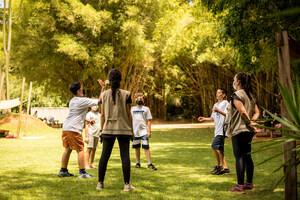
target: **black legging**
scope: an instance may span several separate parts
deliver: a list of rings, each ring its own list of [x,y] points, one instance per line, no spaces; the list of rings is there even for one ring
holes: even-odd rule
[[[246,182],[248,183],[252,183],[253,178],[254,166],[251,156],[250,151],[251,153],[251,142],[254,135],[254,133],[250,132],[243,132],[232,137],[232,142],[234,154],[236,161],[236,170],[238,182],[239,186],[244,184],[244,178],[245,170],[247,177]]]
[[[120,154],[122,162],[122,166],[124,181],[125,184],[128,184],[130,180],[130,159],[129,150],[130,138],[128,137],[117,137],[119,144]],[[99,182],[103,182],[104,180],[105,175],[107,167],[107,164],[111,154],[114,145],[115,139],[116,137],[113,137],[109,138],[103,138],[103,143],[102,154],[99,162],[98,175]]]

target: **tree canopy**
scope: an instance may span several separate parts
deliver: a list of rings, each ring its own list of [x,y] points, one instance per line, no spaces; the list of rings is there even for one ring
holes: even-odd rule
[[[234,74],[239,71],[250,72],[254,78],[254,90],[260,105],[273,110],[277,109],[280,98],[276,79],[278,75],[277,53],[275,35],[277,31],[288,30],[290,36],[299,41],[300,6],[298,1],[274,1],[258,0],[254,1],[196,0],[192,1],[174,0],[42,0],[19,0],[13,5],[14,21],[13,27],[11,65],[10,72],[13,77],[12,96],[19,96],[18,87],[20,77],[25,76],[27,81],[33,81],[36,94],[33,99],[33,105],[52,106],[66,106],[71,96],[67,86],[74,81],[82,81],[89,97],[98,95],[100,91],[97,79],[105,79],[109,70],[115,67],[121,70],[123,77],[121,87],[134,93],[140,91],[145,93],[147,103],[156,118],[166,119],[179,114],[186,118],[195,118],[200,115],[210,115],[212,106],[215,101],[215,92],[220,86],[228,89],[229,95],[233,92],[232,83]],[[299,62],[294,60],[291,65],[296,74],[300,74]]]

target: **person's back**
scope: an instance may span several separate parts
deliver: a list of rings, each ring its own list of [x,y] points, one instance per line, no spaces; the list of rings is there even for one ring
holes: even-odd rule
[[[115,139],[119,140],[118,141],[122,163],[122,167],[124,182],[124,191],[129,191],[135,189],[130,183],[130,157],[129,150],[130,138],[133,137],[132,129],[131,127],[132,121],[130,113],[131,95],[128,91],[120,89],[120,83],[122,79],[121,71],[115,68],[110,71],[108,75],[111,88],[103,93],[101,95],[101,127],[102,129],[101,138],[103,142],[102,151],[101,157],[99,162],[97,190],[102,190],[104,187],[104,178],[106,173],[107,165],[109,159],[114,145]]]
[[[118,135],[132,135],[132,132],[131,123],[129,119],[126,106],[129,102],[129,98],[131,102],[131,96],[130,92],[125,90],[119,89],[117,93],[116,94],[115,105],[112,98],[112,90],[110,89],[102,93],[102,97],[101,100],[103,105],[104,111],[105,121],[103,127],[102,133],[103,135],[107,134]]]
[[[237,109],[235,107],[233,103],[233,101],[232,100],[228,108],[228,116],[229,120],[226,132],[231,134],[231,136],[237,135],[238,134],[242,132],[252,132],[253,130],[249,128]],[[244,89],[243,89],[236,91],[233,95],[234,97],[239,99],[242,103],[243,104],[245,109],[249,116],[251,118],[255,112],[255,108],[256,102],[253,96],[251,99],[250,99]]]

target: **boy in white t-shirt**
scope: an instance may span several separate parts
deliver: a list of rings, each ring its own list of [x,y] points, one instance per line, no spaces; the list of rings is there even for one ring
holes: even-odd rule
[[[148,169],[157,170],[153,164],[152,165],[151,160],[149,146],[149,140],[151,136],[151,122],[152,116],[149,108],[145,106],[143,106],[144,102],[144,97],[142,93],[138,93],[135,95],[137,106],[131,107],[131,112],[133,124],[134,140],[133,138],[132,146],[135,150],[136,156],[136,160],[137,162],[134,168],[139,168],[141,167],[140,162],[140,150],[141,144],[142,142],[142,147],[145,151],[146,158],[148,163]]]
[[[210,173],[213,174],[219,175],[224,174],[229,174],[230,172],[227,166],[224,153],[224,147],[225,133],[223,129],[224,120],[227,113],[227,107],[229,103],[227,100],[224,100],[227,94],[227,90],[224,88],[219,88],[217,91],[216,96],[218,100],[218,102],[214,104],[212,114],[210,118],[199,117],[198,120],[199,122],[208,121],[212,121],[213,119],[215,126],[215,136],[214,141],[213,141],[211,146],[215,154],[217,165],[213,171]]]
[[[87,144],[87,149],[85,155],[85,163],[86,169],[88,169],[97,168],[93,165],[96,149],[98,148],[99,140],[99,135],[101,127],[100,126],[100,119],[101,115],[99,112],[99,106],[97,105],[98,106],[93,106],[92,105],[91,110],[86,116],[86,123],[87,121],[85,128],[85,141]]]
[[[63,130],[62,136],[63,146],[65,150],[62,156],[61,165],[61,169],[57,175],[60,177],[67,177],[74,176],[73,174],[69,173],[67,168],[70,155],[72,150],[76,150],[78,155],[79,174],[78,178],[91,178],[92,176],[86,173],[85,169],[84,154],[84,144],[82,136],[82,131],[84,124],[87,112],[89,107],[93,106],[97,106],[99,104],[101,95],[99,95],[99,99],[84,98],[84,91],[83,87],[80,82],[75,82],[70,84],[69,88],[74,96],[71,100],[69,104],[69,113],[66,120],[63,125],[62,132]],[[104,85],[103,81],[98,80],[99,84],[102,85],[102,90]]]

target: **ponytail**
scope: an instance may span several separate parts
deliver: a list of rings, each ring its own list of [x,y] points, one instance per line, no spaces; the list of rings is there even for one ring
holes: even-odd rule
[[[115,69],[110,70],[109,74],[108,77],[109,75],[109,80],[111,87],[112,93],[112,97],[114,105],[116,104],[116,92],[117,94],[119,87],[120,89],[120,83],[122,79],[122,77],[121,73],[118,69],[114,68]],[[118,95],[120,95],[119,92]]]
[[[252,92],[251,77],[249,74],[242,72],[238,72],[236,76],[237,80],[239,80],[241,84],[241,86],[245,91],[250,100],[252,99]]]

